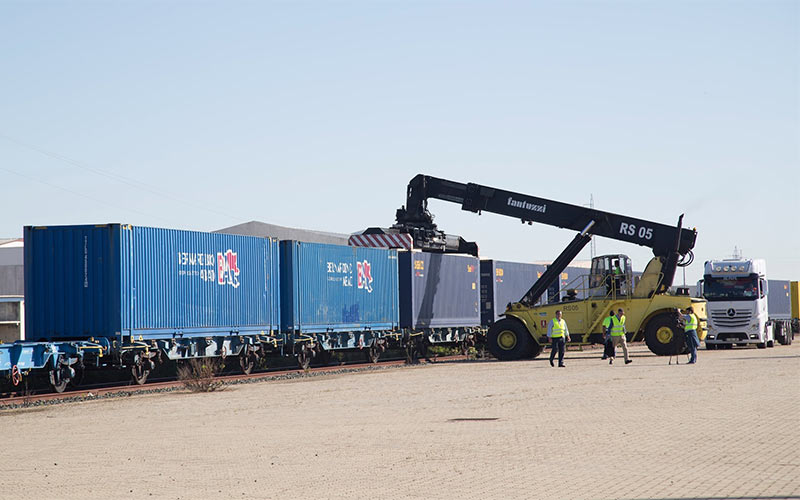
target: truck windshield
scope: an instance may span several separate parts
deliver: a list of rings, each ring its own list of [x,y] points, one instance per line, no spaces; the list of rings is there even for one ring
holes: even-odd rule
[[[714,277],[710,275],[704,275],[704,281],[703,294],[706,299],[711,301],[718,300],[754,300],[758,298],[758,278],[756,274],[744,277]]]

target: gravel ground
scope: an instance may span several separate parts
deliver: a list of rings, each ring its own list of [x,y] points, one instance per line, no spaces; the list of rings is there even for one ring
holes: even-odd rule
[[[61,498],[163,498],[167,499],[232,498],[428,499],[543,498],[563,499],[664,498],[800,498],[800,344],[760,350],[701,351],[697,365],[668,365],[668,358],[653,357],[643,346],[633,347],[634,363],[609,365],[599,359],[600,350],[567,352],[567,368],[551,368],[545,358],[519,362],[452,362],[235,385],[215,394],[173,392],[0,411],[4,441],[0,454],[0,498],[26,499]]]

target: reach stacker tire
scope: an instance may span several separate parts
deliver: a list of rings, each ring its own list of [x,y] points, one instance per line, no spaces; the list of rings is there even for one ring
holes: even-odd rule
[[[487,347],[494,357],[502,361],[530,358],[537,356],[541,351],[539,344],[535,342],[530,333],[520,321],[514,319],[506,318],[493,324],[490,328],[487,337]]]
[[[645,340],[648,347],[651,351],[657,355],[664,356],[673,356],[683,353],[685,349],[685,336],[682,328],[679,324],[677,315],[670,313],[662,313],[651,319],[647,324],[645,331]]]

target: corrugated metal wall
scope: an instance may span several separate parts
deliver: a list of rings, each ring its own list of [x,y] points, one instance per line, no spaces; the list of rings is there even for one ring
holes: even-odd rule
[[[505,311],[506,307],[509,303],[519,301],[546,269],[544,265],[492,260],[482,260],[481,265],[481,323],[487,326],[498,320]]]
[[[164,337],[176,333],[187,335],[221,334],[244,329],[248,331],[277,329],[279,322],[277,260],[277,243],[262,238],[109,224],[96,226],[68,226],[45,228],[25,228],[25,264],[27,333],[30,339],[105,337],[133,333],[146,337]]]
[[[393,250],[363,248],[282,240],[281,245],[281,293],[283,329],[308,332],[376,330],[388,330],[397,328],[399,319],[398,298],[397,252]]]
[[[467,326],[479,326],[481,322],[480,309],[480,263],[477,258],[463,255],[441,254],[412,251],[404,251],[399,253],[401,327],[406,328],[437,328]]]
[[[780,319],[791,319],[792,315],[791,306],[791,282],[788,280],[768,280],[768,313],[771,318]]]
[[[120,329],[120,311],[119,307],[120,287],[119,231],[116,225],[93,226],[25,227],[25,265],[26,335],[28,340],[95,337],[112,335]]]

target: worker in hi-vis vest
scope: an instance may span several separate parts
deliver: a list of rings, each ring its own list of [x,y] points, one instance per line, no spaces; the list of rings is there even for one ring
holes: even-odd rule
[[[696,363],[697,357],[697,352],[700,342],[697,334],[698,322],[697,316],[694,313],[692,307],[688,307],[684,312],[684,327],[685,343],[689,350],[690,356],[689,364],[693,364]]]
[[[555,312],[555,317],[548,324],[547,336],[551,339],[550,365],[554,367],[554,357],[557,349],[558,353],[558,367],[565,367],[564,363],[565,343],[570,341],[569,331],[565,320],[562,319],[562,313],[560,309]]]
[[[616,315],[611,318],[611,333],[610,333],[614,347],[621,346],[624,354],[625,365],[633,361],[629,358],[626,337],[625,317],[623,309],[619,308]],[[613,364],[614,356],[609,357],[609,364]]]

